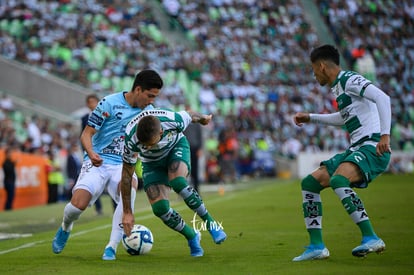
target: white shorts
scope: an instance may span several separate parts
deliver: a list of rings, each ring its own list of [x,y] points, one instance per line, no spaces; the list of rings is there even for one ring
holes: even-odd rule
[[[120,197],[120,190],[118,186],[121,179],[122,168],[122,164],[117,165],[107,164],[103,164],[99,167],[93,166],[90,160],[85,160],[82,165],[80,174],[78,179],[72,191],[72,194],[75,190],[80,189],[87,190],[92,196],[92,197],[89,203],[89,206],[93,205],[97,199],[101,196],[105,189],[106,189],[111,198],[118,204]],[[133,178],[137,180],[136,174],[134,172]]]

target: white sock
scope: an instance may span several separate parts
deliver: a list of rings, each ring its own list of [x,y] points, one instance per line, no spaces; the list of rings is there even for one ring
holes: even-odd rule
[[[64,210],[63,220],[62,225],[62,229],[67,232],[69,232],[72,230],[73,226],[73,222],[79,218],[83,211],[72,205],[70,201],[65,207]]]
[[[122,225],[123,208],[122,199],[120,199],[118,204],[114,212],[113,216],[112,225],[112,229],[110,237],[110,240],[106,247],[112,247],[116,252],[118,245],[122,239],[124,232],[123,228],[121,227]],[[133,213],[134,211],[134,207],[136,195],[136,191],[133,187],[131,190],[131,206]]]

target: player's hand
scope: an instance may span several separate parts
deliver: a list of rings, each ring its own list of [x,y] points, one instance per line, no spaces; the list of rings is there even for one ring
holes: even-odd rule
[[[90,154],[88,154],[88,155],[93,165],[97,167],[101,166],[103,162],[102,158],[96,153],[94,152]]]
[[[382,135],[379,142],[378,143],[376,147],[376,151],[377,155],[381,156],[386,152],[387,152],[391,153],[390,138],[390,136],[388,135]]]
[[[199,123],[203,125],[206,125],[210,123],[208,122],[210,122],[212,118],[212,114],[208,114],[210,115],[202,115],[199,120]]]
[[[123,214],[122,223],[125,235],[130,236],[132,230],[135,223],[134,219],[134,215],[131,213],[126,213],[124,212]]]
[[[295,114],[293,118],[294,119],[294,123],[298,126],[302,126],[304,122],[305,123],[306,123],[310,121],[310,117],[308,113],[305,113],[299,112]]]

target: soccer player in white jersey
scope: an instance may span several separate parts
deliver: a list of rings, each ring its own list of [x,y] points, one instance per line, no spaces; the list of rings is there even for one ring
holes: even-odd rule
[[[180,233],[187,239],[191,257],[198,257],[203,256],[203,250],[200,244],[201,233],[193,227],[189,226],[175,210],[170,207],[169,196],[171,188],[182,197],[187,206],[198,214],[205,224],[208,231],[216,244],[222,243],[227,237],[222,227],[222,223],[218,222],[209,214],[204,203],[194,188],[188,185],[187,179],[191,168],[189,143],[183,132],[191,122],[206,125],[211,121],[212,115],[203,115],[190,111],[174,112],[162,109],[154,109],[143,112],[130,121],[126,129],[121,185],[122,200],[124,205],[123,224],[125,234],[129,236],[134,223],[134,218],[131,207],[131,181],[138,155],[142,162],[144,189],[146,193],[154,214],[158,217],[170,228]]]
[[[352,256],[363,257],[372,252],[381,253],[385,248],[384,242],[376,235],[363,203],[353,188],[366,188],[371,181],[385,171],[389,163],[391,151],[390,144],[391,113],[390,98],[384,92],[362,76],[354,72],[341,70],[339,65],[340,55],[336,48],[330,45],[323,45],[313,50],[310,55],[311,64],[316,79],[322,86],[329,85],[338,105],[339,112],[328,114],[296,113],[293,120],[298,126],[310,122],[344,127],[350,135],[350,146],[345,152],[337,154],[325,161],[321,162],[320,167],[304,178],[301,183],[305,224],[310,237],[310,244],[303,254],[292,259],[298,261],[329,258],[329,252],[322,239],[322,205],[320,192],[330,186],[340,200],[348,214],[361,231],[362,237],[361,244],[352,250]]]
[[[120,199],[119,183],[121,178],[122,162],[122,156],[124,144],[125,129],[129,121],[144,109],[152,109],[152,105],[164,83],[159,74],[152,70],[143,70],[136,75],[134,82],[130,91],[126,91],[109,95],[103,98],[98,104],[89,117],[88,123],[81,135],[81,142],[85,152],[84,160],[79,177],[73,189],[73,194],[71,200],[64,208],[62,225],[58,230],[52,243],[52,251],[57,254],[61,253],[67,242],[74,223],[88,206],[92,205],[105,189],[114,201],[118,203],[113,215],[112,228],[109,242],[104,250],[102,260],[115,260],[117,247],[122,238],[123,233],[122,224],[122,203]],[[133,196],[131,201],[132,207],[135,199],[136,185],[132,184],[133,188],[132,192]],[[137,179],[134,173],[134,183]]]

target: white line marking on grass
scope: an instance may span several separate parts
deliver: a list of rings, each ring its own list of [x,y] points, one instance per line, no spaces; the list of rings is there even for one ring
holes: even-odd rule
[[[0,251],[0,255],[1,255],[27,248],[30,248],[43,243],[50,240],[42,240],[34,242],[25,244],[24,245],[13,248],[6,250]],[[81,231],[71,234],[71,238],[82,235],[92,232],[101,230],[106,229],[112,226],[112,223],[97,227],[90,229]],[[230,200],[234,198],[235,196],[234,194],[228,195],[227,193],[227,195],[213,199],[208,201],[208,205],[214,204],[218,202]],[[138,213],[140,212],[135,211],[136,216],[135,217],[136,220],[145,220],[154,217],[154,214],[149,214],[141,216]],[[177,211],[181,211],[189,208],[184,204],[180,206],[175,208]]]
[[[32,235],[31,233],[25,234],[9,233],[0,233],[0,240],[4,240],[11,239],[27,237],[31,237]]]
[[[38,244],[45,242],[45,240],[41,240],[41,241],[32,242],[32,243],[25,244],[21,246],[7,250],[0,251],[0,255],[5,254],[16,251],[26,248],[32,247]]]

